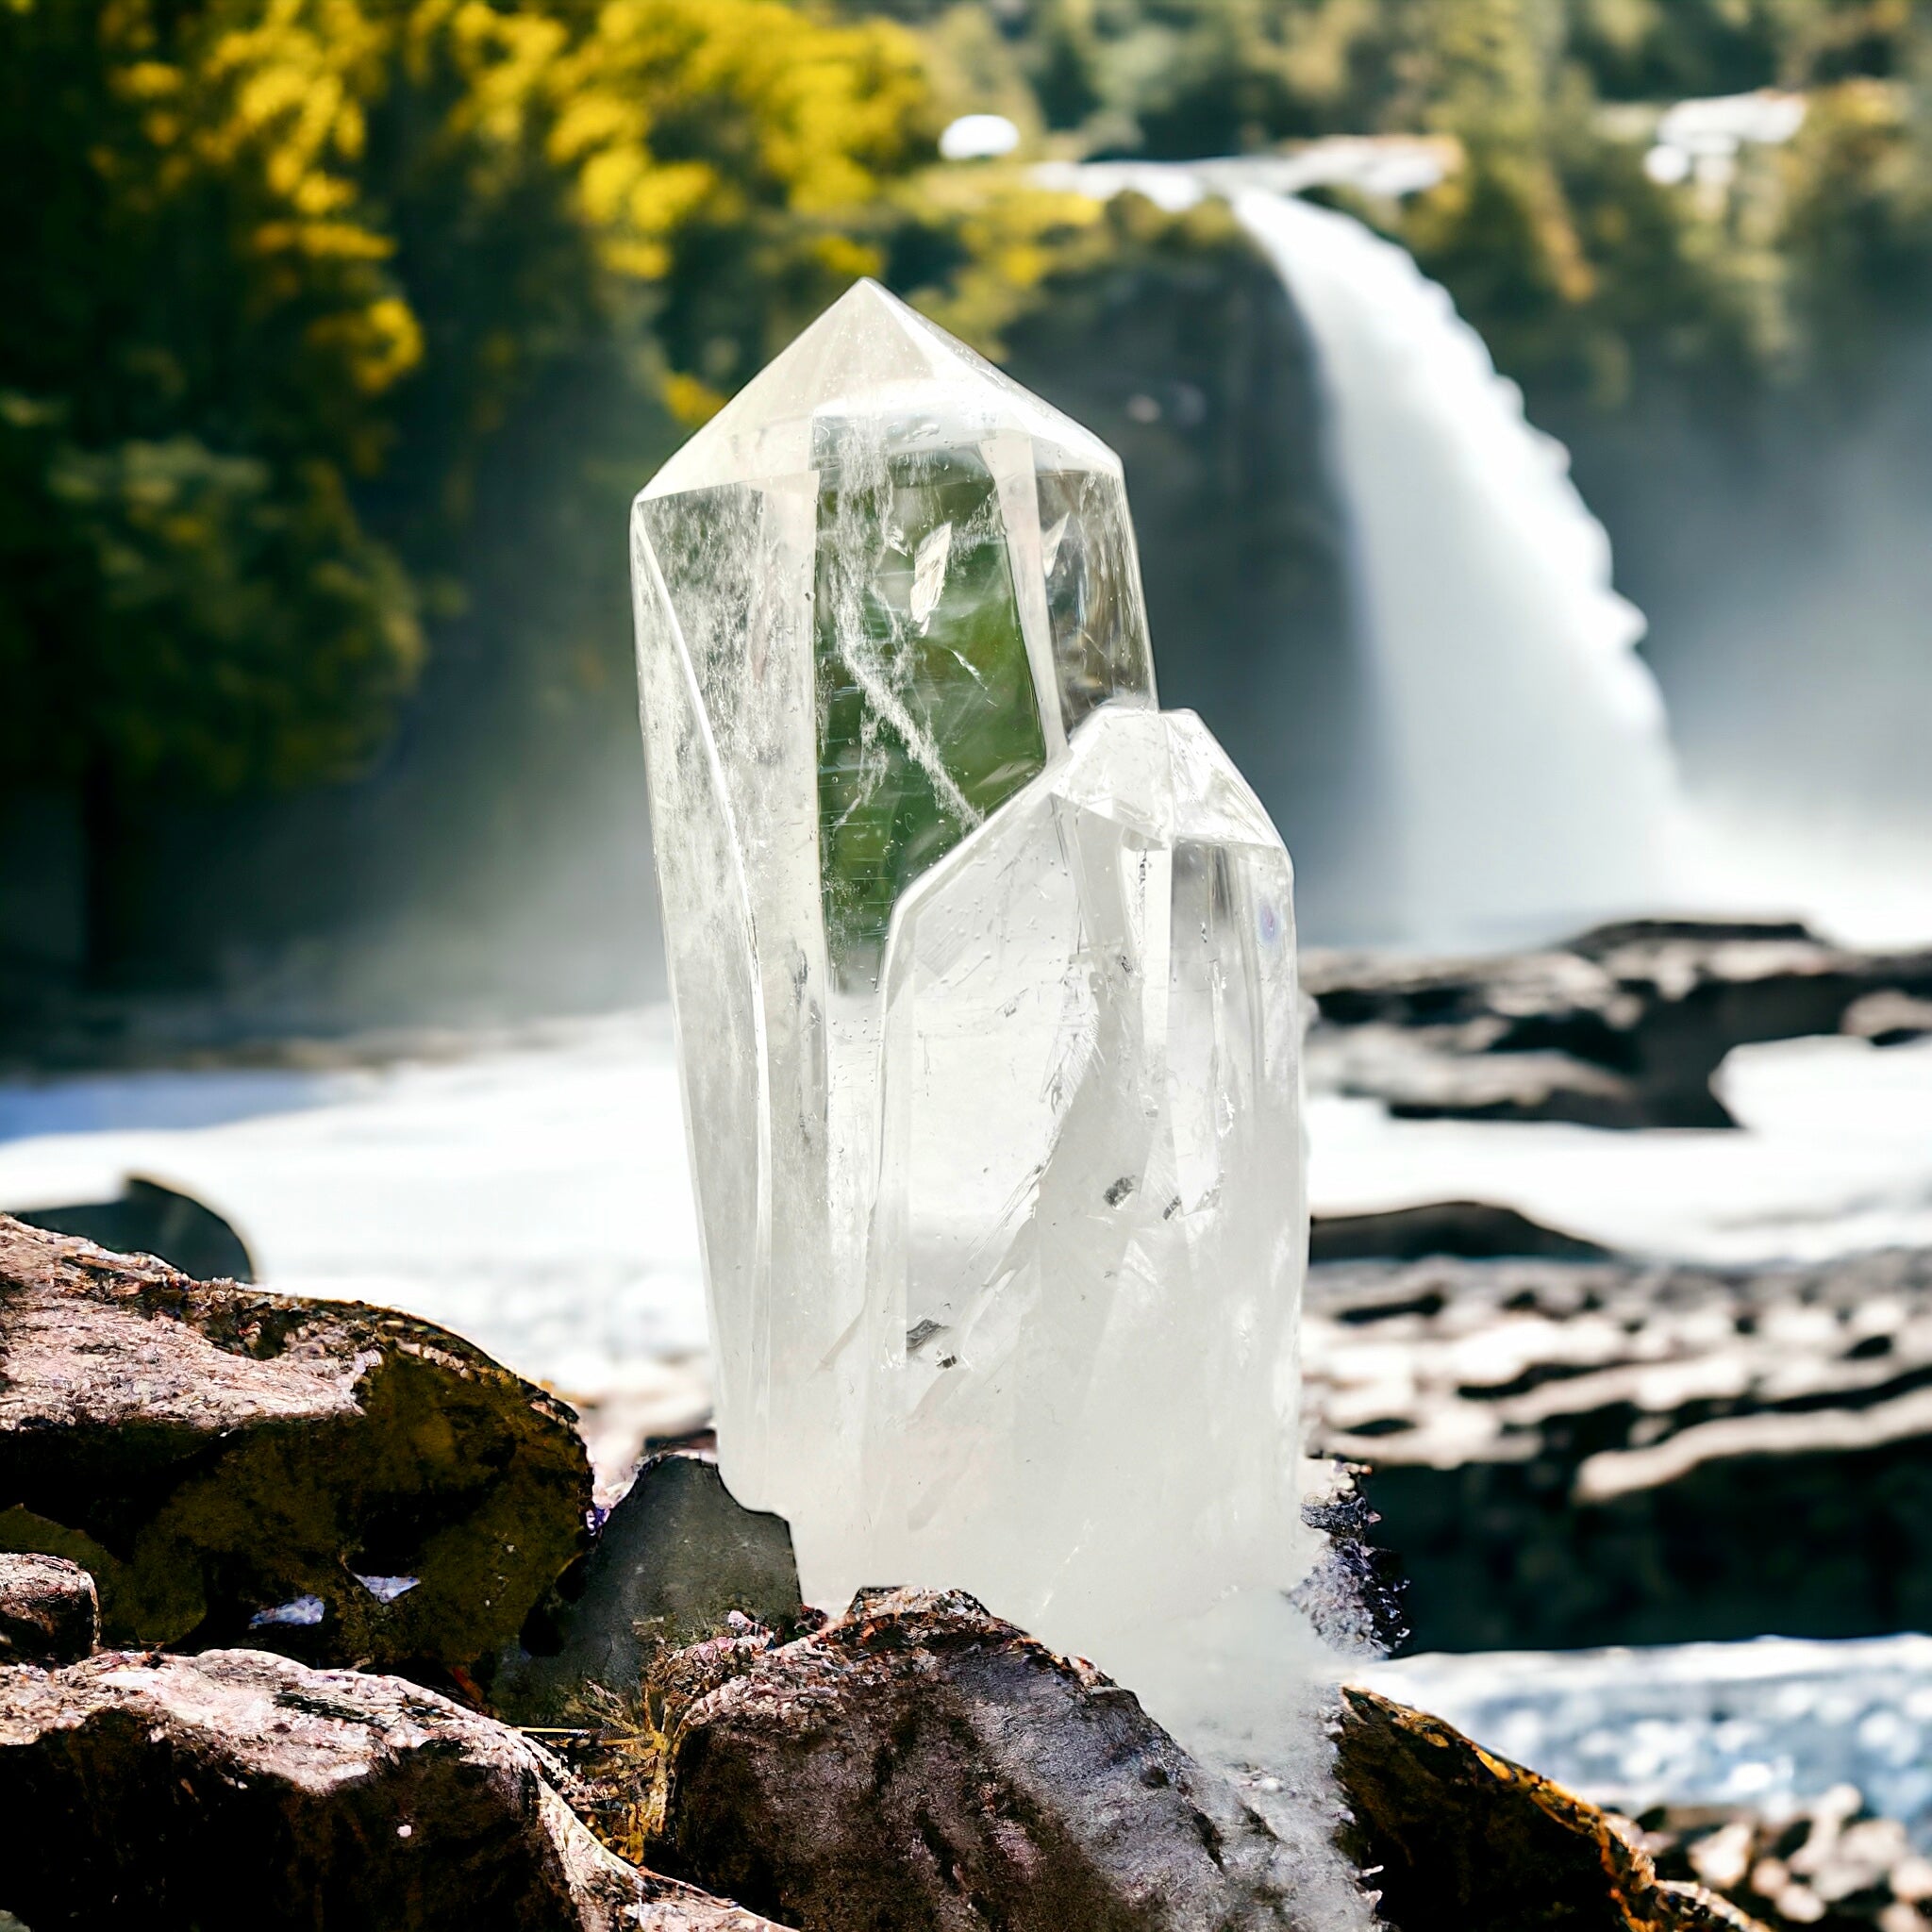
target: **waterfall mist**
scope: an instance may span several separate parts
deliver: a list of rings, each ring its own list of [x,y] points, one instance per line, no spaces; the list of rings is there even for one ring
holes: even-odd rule
[[[1781,398],[1740,451],[1698,443],[1680,423],[1638,422],[1592,470],[1592,497],[1624,535],[1624,582],[1656,619],[1647,649],[1669,702],[1674,735],[1695,803],[1700,888],[1706,896],[1794,909],[1864,942],[1922,941],[1932,927],[1932,546],[1924,536],[1932,522],[1932,340],[1894,341],[1861,368],[1856,394]]]
[[[1932,930],[1932,664],[1924,614],[1932,604],[1924,450],[1932,432],[1932,343],[1905,344],[1866,379],[1863,411],[1821,423],[1793,405],[1741,449],[1724,450],[1678,412],[1656,411],[1594,438],[1591,484],[1635,562],[1613,590],[1609,538],[1572,479],[1566,449],[1525,420],[1522,396],[1440,286],[1360,222],[1286,193],[1264,161],[1053,166],[1041,178],[1103,198],[1132,190],[1173,210],[1220,197],[1277,275],[1304,335],[1319,420],[1281,425],[1315,439],[1345,558],[1347,668],[1308,675],[1333,616],[1291,604],[1268,612],[1268,635],[1216,645],[1246,667],[1244,705],[1289,724],[1297,705],[1328,703],[1325,742],[1353,782],[1325,774],[1319,792],[1242,747],[1314,892],[1307,927],[1317,940],[1448,948],[1528,942],[1611,915],[1693,909],[1800,914],[1850,940],[1885,943]],[[1232,715],[1230,741],[1260,725]]]

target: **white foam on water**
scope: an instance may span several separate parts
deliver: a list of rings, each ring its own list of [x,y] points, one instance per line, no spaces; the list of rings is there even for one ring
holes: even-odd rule
[[[668,1014],[660,1009],[573,1029],[549,1047],[484,1053],[460,1062],[311,1074],[160,1072],[0,1087],[0,1209],[112,1199],[130,1172],[181,1188],[230,1219],[249,1244],[264,1284],[280,1291],[394,1306],[454,1328],[511,1366],[569,1394],[594,1400],[661,1385],[664,1362],[691,1362],[708,1347],[702,1279]]]
[[[1886,1245],[1932,1245],[1932,1041],[1887,1048],[1832,1036],[1737,1049],[1719,1073],[1720,1090],[1744,1131],[1679,1130],[1618,1133],[1562,1124],[1396,1120],[1374,1101],[1317,1095],[1309,1101],[1310,1197],[1317,1213],[1358,1213],[1428,1201],[1476,1199],[1510,1206],[1541,1221],[1625,1250],[1722,1264],[1818,1259]]]
[[[1775,1817],[1843,1785],[1853,1785],[1875,1812],[1906,1823],[1923,1847],[1932,1843],[1932,1636],[1909,1635],[1839,1641],[1781,1639],[1578,1652],[1419,1656],[1364,1669],[1355,1680],[1446,1719],[1493,1753],[1528,1765],[1592,1800],[1633,1813],[1661,1802],[1750,1807]]]
[[[457,1063],[250,1079],[221,1072],[154,1073],[0,1086],[0,1209],[111,1198],[130,1172],[179,1186],[228,1217],[247,1240],[269,1287],[391,1304],[451,1324],[525,1372],[592,1394],[658,1360],[690,1358],[706,1347],[702,1274],[668,1017],[660,1008],[576,1029],[543,1047],[487,1051]],[[1743,1130],[1614,1133],[1557,1124],[1392,1120],[1376,1102],[1316,1095],[1309,1101],[1310,1193],[1316,1212],[1342,1214],[1454,1197],[1493,1200],[1617,1247],[1724,1263],[1815,1258],[1893,1243],[1932,1244],[1932,1041],[1882,1049],[1836,1036],[1739,1049],[1720,1079]]]

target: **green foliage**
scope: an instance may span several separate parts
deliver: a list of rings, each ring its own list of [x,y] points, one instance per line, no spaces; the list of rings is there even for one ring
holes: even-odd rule
[[[142,9],[33,5],[0,10],[0,169],[42,192],[19,198],[19,226],[0,268],[0,517],[7,555],[0,592],[0,674],[15,694],[0,728],[8,779],[75,777],[107,762],[128,783],[186,775],[215,791],[267,774],[299,780],[346,770],[370,748],[372,721],[407,685],[421,651],[410,588],[391,555],[364,530],[348,500],[347,475],[367,464],[381,437],[376,400],[419,353],[411,320],[386,279],[375,241],[323,206],[300,217],[301,183],[284,184],[246,127],[245,92],[229,73],[209,83],[229,110],[225,126],[194,125],[158,24]]]
[[[1605,98],[1643,100],[1710,96],[1764,87],[1825,85],[1856,75],[1890,76],[1903,74],[1913,31],[1913,0],[1565,0],[1565,25],[1574,56],[1589,70],[1597,92]]]
[[[1868,365],[1876,341],[1927,311],[1928,165],[1909,91],[1925,74],[1932,29],[1910,0],[1019,0],[1003,9],[999,54],[964,33],[965,7],[918,8],[941,84],[962,107],[964,82],[997,89],[1015,76],[1032,90],[1022,123],[1060,130],[1084,152],[1185,156],[1237,152],[1327,132],[1433,134],[1453,142],[1461,160],[1441,187],[1401,207],[1336,196],[1414,250],[1546,416],[1623,410],[1669,390],[1711,419],[1738,416],[1752,395]],[[1657,115],[1675,98],[1768,86],[1806,88],[1810,114],[1799,140],[1784,152],[1745,150],[1730,185],[1657,183],[1641,164]],[[987,280],[1031,287],[1040,270],[1005,275],[982,235],[949,272],[998,323]]]
[[[888,475],[831,476],[822,489],[815,596],[820,826],[828,942],[841,972],[858,985],[876,974],[893,908],[908,885],[1044,765],[1045,747],[995,486],[982,459],[970,449],[892,459]],[[856,555],[889,558],[876,571],[854,572]],[[923,582],[922,558],[937,565]]]
[[[1079,131],[1090,149],[1174,157],[1238,151],[1347,125],[1359,125],[1363,102],[1392,84],[1385,56],[1392,42],[1382,17],[1389,0],[1021,0],[1023,4],[992,9],[1004,25],[1013,71],[1024,76],[1049,128]],[[958,3],[949,8],[924,8],[930,36],[943,45],[976,9]]]
[[[1447,286],[1505,370],[1525,386],[1534,412],[1574,430],[1580,411],[1601,415],[1670,394],[1711,426],[1740,430],[1758,399],[1817,384],[1832,389],[1861,367],[1876,375],[1880,344],[1932,322],[1926,244],[1932,241],[1932,171],[1903,85],[1864,76],[1810,89],[1802,132],[1786,149],[1743,149],[1726,177],[1660,185],[1641,166],[1646,136],[1602,117],[1582,72],[1571,61],[1557,70],[1540,111],[1503,129],[1478,106],[1450,125],[1463,144],[1464,165],[1440,187],[1399,209],[1362,209],[1411,247],[1426,271]]]
[[[1025,79],[1039,124],[1069,131],[1084,152],[1185,156],[1237,152],[1322,133],[1439,133],[1459,142],[1466,161],[1455,179],[1407,209],[1362,209],[1416,248],[1516,374],[1617,405],[1642,367],[1706,368],[1728,391],[1727,372],[1788,370],[1791,354],[1817,341],[1803,318],[1832,287],[1854,308],[1907,294],[1920,232],[1906,175],[1924,175],[1924,157],[1905,136],[1911,83],[1923,77],[1932,29],[1908,0],[1019,0],[1001,9],[1004,70],[983,45],[970,63],[960,54],[967,7],[919,8],[942,82],[998,86],[1001,72]],[[1746,165],[1736,193],[1717,196],[1650,182],[1639,165],[1654,113],[1675,99],[1768,86],[1812,90],[1812,125],[1784,160]]]
[[[995,70],[1024,78],[1045,126],[1079,133],[1088,150],[1182,157],[1240,152],[1286,139],[1327,132],[1414,131],[1423,126],[1498,121],[1521,111],[1573,68],[1601,101],[1663,101],[1771,86],[1813,87],[1857,77],[1905,78],[1924,33],[1912,0],[892,0],[881,8],[916,23],[936,50],[942,83],[970,42],[978,51],[969,65],[982,96]],[[867,11],[874,0],[849,0],[847,11]],[[986,44],[991,37],[1005,48],[1003,62]]]
[[[291,461],[278,474],[261,458],[217,455],[188,435],[157,441],[131,439],[93,452],[62,441],[52,447],[39,482],[75,553],[87,626],[73,657],[56,667],[59,684],[48,718],[62,740],[61,763],[84,758],[90,730],[108,739],[124,780],[138,787],[185,768],[218,793],[239,790],[260,774],[331,776],[356,768],[371,750],[382,711],[406,691],[420,649],[408,586],[392,556],[360,530],[336,469],[324,460]]]
[[[1895,86],[1854,80],[1816,94],[1801,135],[1781,160],[1777,184],[1784,215],[1782,238],[1791,264],[1793,327],[1808,362],[1840,385],[1883,376],[1886,367],[1876,351],[1904,334],[1924,328],[1932,310],[1932,176],[1924,127],[1915,121],[1910,95]]]
[[[880,258],[873,242],[881,185],[926,154],[931,131],[917,48],[896,27],[837,24],[778,0],[11,0],[0,9],[0,167],[18,192],[0,277],[0,565],[1,784],[72,782],[221,793],[348,775],[384,742],[439,624],[501,588],[470,535],[484,510],[529,537],[528,566],[568,581],[594,534],[601,551],[647,441],[620,479],[596,435],[567,454],[544,438],[548,414],[663,436],[661,409],[697,419],[808,315]],[[469,624],[494,656],[541,655],[534,683],[593,682],[608,652],[567,591],[548,608],[523,603],[521,641]],[[500,473],[507,450],[546,465],[521,498]]]

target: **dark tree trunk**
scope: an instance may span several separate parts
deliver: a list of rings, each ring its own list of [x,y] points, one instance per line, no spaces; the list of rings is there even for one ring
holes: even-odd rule
[[[100,758],[90,766],[81,792],[85,874],[86,969],[88,980],[100,987],[123,983],[139,960],[141,922],[138,898],[142,817],[134,789],[111,762]]]

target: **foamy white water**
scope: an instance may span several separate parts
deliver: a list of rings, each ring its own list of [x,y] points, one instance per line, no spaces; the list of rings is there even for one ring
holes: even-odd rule
[[[668,1014],[655,1009],[559,1029],[543,1046],[486,1050],[457,1063],[324,1074],[192,1072],[102,1075],[0,1087],[0,1209],[111,1198],[130,1172],[180,1186],[234,1221],[273,1288],[395,1305],[455,1326],[519,1369],[578,1395],[604,1396],[665,1361],[691,1362],[707,1346],[702,1275]],[[1559,1124],[1391,1120],[1375,1102],[1318,1095],[1309,1102],[1312,1200],[1317,1212],[1346,1212],[1457,1196],[1494,1200],[1618,1246],[1721,1261],[1815,1257],[1895,1242],[1932,1242],[1932,1041],[1888,1049],[1835,1037],[1739,1050],[1722,1074],[1726,1097],[1745,1131],[1610,1133]]]
[[[558,1029],[551,1043],[444,1064],[315,1074],[272,1072],[142,1073],[0,1087],[0,1209],[112,1199],[130,1172],[184,1189],[228,1218],[247,1241],[264,1284],[281,1291],[369,1301],[406,1309],[456,1329],[509,1365],[587,1407],[591,1447],[615,1461],[642,1431],[691,1426],[708,1408],[708,1340],[699,1252],[668,1011],[659,1009]]]
[[[1681,808],[1657,686],[1633,650],[1644,620],[1611,589],[1609,541],[1569,480],[1567,453],[1525,422],[1519,391],[1498,375],[1481,340],[1407,253],[1351,218],[1282,195],[1246,189],[1231,198],[1235,215],[1274,263],[1317,343],[1336,477],[1349,515],[1366,646],[1398,809],[1392,924],[1401,937],[1431,941],[1555,928],[1674,900]]]
[[[1721,1092],[1744,1131],[1678,1130],[1617,1133],[1558,1124],[1395,1120],[1375,1101],[1317,1096],[1310,1105],[1310,1198],[1316,1212],[1361,1212],[1427,1201],[1474,1198],[1511,1206],[1538,1220],[1630,1251],[1722,1264],[1809,1260],[1887,1245],[1932,1245],[1932,1041],[1881,1049],[1859,1041],[1831,1036],[1738,1049],[1720,1071]]]
[[[1528,1765],[1594,1800],[1634,1813],[1660,1802],[1746,1806],[1776,1816],[1843,1785],[1854,1785],[1877,1813],[1904,1821],[1922,1846],[1932,1845],[1932,1636],[1905,1635],[1835,1642],[1781,1639],[1583,1652],[1418,1656],[1361,1671],[1358,1681],[1445,1718],[1493,1752]]]

